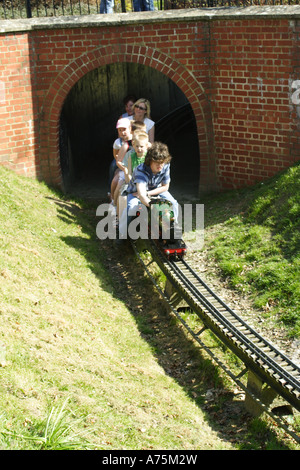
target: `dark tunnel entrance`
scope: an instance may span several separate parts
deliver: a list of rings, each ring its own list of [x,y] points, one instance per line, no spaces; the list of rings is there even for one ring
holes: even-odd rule
[[[188,191],[189,195],[197,195],[198,189],[200,160],[196,124],[193,112],[185,96],[175,83],[162,73],[150,67],[139,64],[127,63],[115,63],[93,70],[79,80],[72,89],[66,99],[61,113],[60,124],[60,160],[65,191],[77,196],[105,199],[108,191],[108,169],[113,157],[112,150],[113,141],[117,138],[116,123],[119,117],[124,112],[123,99],[129,93],[151,100],[151,119],[155,121],[155,139],[168,144],[172,156],[171,171],[172,180],[170,190],[176,197]]]

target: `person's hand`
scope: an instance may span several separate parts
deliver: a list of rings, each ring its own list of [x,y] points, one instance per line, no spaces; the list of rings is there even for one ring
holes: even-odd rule
[[[151,198],[147,195],[146,194],[143,198],[142,202],[148,207],[150,207]]]
[[[122,170],[124,169],[124,164],[122,162],[118,161],[116,163],[118,167]]]

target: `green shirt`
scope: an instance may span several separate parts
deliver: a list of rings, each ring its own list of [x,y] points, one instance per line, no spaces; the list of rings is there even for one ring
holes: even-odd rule
[[[130,157],[131,159],[131,173],[133,173],[133,170],[139,165],[143,163],[144,163],[145,157],[147,152],[146,151],[142,158],[138,158],[136,152],[134,151],[131,151],[127,152],[123,160],[123,164],[128,168],[128,162]]]
[[[145,154],[144,153],[143,157],[139,158],[136,153],[137,152],[133,152],[131,155],[131,168],[132,172],[138,165],[144,163],[145,157],[146,155],[146,151]]]

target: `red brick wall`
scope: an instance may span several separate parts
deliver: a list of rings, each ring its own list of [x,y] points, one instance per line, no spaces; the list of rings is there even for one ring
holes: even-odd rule
[[[19,173],[25,174],[30,176],[36,174],[35,164],[36,142],[37,136],[34,130],[34,123],[35,119],[31,94],[31,80],[30,53],[28,41],[28,35],[21,34],[9,34],[0,36],[0,108],[0,162],[12,168]]]
[[[299,41],[295,33],[297,26],[288,20],[282,19],[274,19],[262,20],[258,19],[229,22],[219,21],[214,22],[212,37],[214,52],[212,62],[212,75],[214,79],[214,124],[218,179],[222,188],[250,184],[269,177],[293,163],[295,159],[300,157],[299,146],[297,152],[293,135],[299,123],[296,114],[296,107],[291,105],[291,97],[290,80],[300,72],[299,49],[297,57],[297,45]]]
[[[188,16],[179,12],[171,12],[166,23],[160,11],[129,18],[118,25],[119,15],[113,15],[90,25],[55,24],[55,20],[37,20],[33,29],[29,20],[24,21],[23,32],[8,32],[11,22],[5,22],[5,31],[0,34],[0,78],[1,130],[0,161],[20,172],[43,179],[52,184],[61,184],[59,157],[59,116],[65,99],[74,84],[91,70],[113,62],[132,62],[148,65],[170,77],[185,94],[193,108],[197,122],[200,153],[200,190],[205,191],[245,186],[267,178],[299,159],[299,104],[292,97],[292,87],[300,78],[299,41],[299,10],[295,7],[295,14],[288,18],[257,15],[247,16],[244,10],[237,10],[239,16],[223,17],[221,12],[210,18],[199,10]]]

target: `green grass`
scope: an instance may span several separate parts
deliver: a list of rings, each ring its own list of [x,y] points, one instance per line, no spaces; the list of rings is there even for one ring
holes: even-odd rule
[[[126,273],[110,243],[101,243],[96,236],[96,208],[77,201],[67,199],[42,184],[27,178],[22,178],[0,166],[0,346],[0,449],[32,449],[80,446],[101,449],[190,449],[231,448],[230,442],[222,439],[206,421],[205,412],[199,408],[192,394],[191,373],[197,384],[197,395],[203,393],[205,381],[212,385],[215,372],[213,365],[204,375],[189,369],[183,373],[188,358],[194,356],[198,369],[204,359],[192,343],[185,336],[176,323],[170,326],[170,319],[146,278],[140,273],[131,252],[127,256],[134,274]],[[61,411],[65,402],[62,420],[55,421],[55,435],[59,436],[63,427],[63,440],[53,440],[46,425],[47,421]],[[172,366],[174,343],[181,342],[183,350],[180,361]],[[129,284],[135,274],[139,283],[139,290]],[[174,371],[186,381],[178,381],[170,371]]]
[[[237,449],[245,447],[251,439],[251,449],[260,449],[262,440],[272,440],[276,449],[294,447],[267,424],[267,431],[256,436],[249,426],[249,420],[229,381],[191,339],[174,317],[169,314],[130,250],[119,253],[110,241],[99,241],[96,236],[96,206],[66,197],[43,184],[20,176],[0,166],[0,374],[0,449],[7,449],[157,449]],[[217,390],[214,403],[207,402],[207,390]],[[234,412],[226,412],[224,396],[228,407],[234,407]]]
[[[300,329],[300,284],[299,280],[300,260],[299,256],[300,240],[300,168],[298,164],[270,180],[251,189],[228,193],[220,204],[219,195],[214,201],[210,199],[209,204],[218,207],[208,224],[218,226],[217,218],[222,221],[219,232],[213,239],[210,248],[224,276],[228,278],[233,287],[252,296],[255,301],[255,306],[263,310],[266,317],[271,317],[281,326],[285,328],[290,336],[299,337]]]

